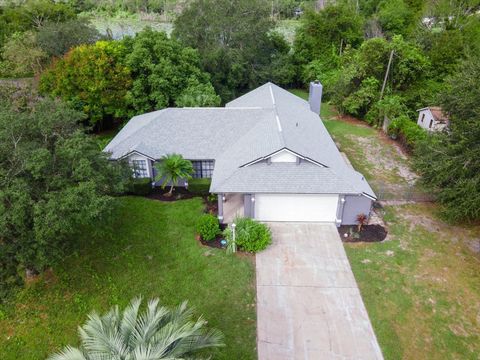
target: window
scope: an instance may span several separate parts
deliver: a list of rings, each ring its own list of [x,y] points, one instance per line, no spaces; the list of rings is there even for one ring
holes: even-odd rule
[[[214,167],[214,161],[212,160],[206,160],[204,161],[192,161],[192,165],[194,170],[193,178],[211,178],[213,173]]]
[[[432,128],[433,123],[433,119],[430,120],[429,128]]]
[[[133,173],[134,178],[145,178],[149,177],[148,173],[147,162],[146,160],[133,160],[131,161]]]
[[[421,121],[423,123],[425,116],[425,114],[422,114]]]

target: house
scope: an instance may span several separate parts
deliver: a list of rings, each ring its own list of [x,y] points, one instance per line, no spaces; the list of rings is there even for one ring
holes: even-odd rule
[[[153,164],[166,154],[178,153],[191,161],[195,170],[194,177],[211,178],[210,192],[218,195],[218,215],[221,222],[229,223],[237,215],[252,217],[260,221],[289,221],[334,222],[339,226],[343,224],[356,224],[356,216],[362,213],[368,215],[376,196],[363,176],[346,163],[319,117],[321,98],[321,85],[313,82],[310,87],[310,103],[271,83],[267,83],[219,108],[169,108],[133,117],[103,151],[109,152],[112,159],[128,159],[134,169],[134,176],[154,179],[155,171]],[[185,181],[177,185],[188,186]]]
[[[443,113],[441,107],[428,107],[417,110],[419,113],[418,121],[417,119],[417,124],[423,128],[429,131],[441,131],[447,129],[449,125],[449,121],[447,116]]]

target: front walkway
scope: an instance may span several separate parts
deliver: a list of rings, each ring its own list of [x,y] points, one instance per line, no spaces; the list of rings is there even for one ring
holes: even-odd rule
[[[259,360],[308,359],[314,360],[327,359],[383,359],[382,355],[335,225],[331,224],[296,223],[269,223],[273,234],[273,243],[268,249],[256,255],[257,295],[257,339]]]

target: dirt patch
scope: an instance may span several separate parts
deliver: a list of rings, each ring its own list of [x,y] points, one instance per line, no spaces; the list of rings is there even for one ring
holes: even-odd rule
[[[412,211],[411,205],[407,205],[397,208],[397,213],[409,226],[409,231],[413,231],[418,226],[422,227],[427,231],[439,234],[443,238],[448,238],[453,243],[461,242],[475,254],[480,254],[480,225],[475,225],[470,228],[449,224],[434,216],[435,206],[434,204],[423,204],[419,211]]]
[[[345,114],[339,114],[334,117],[335,121],[336,120],[345,122],[353,124],[357,126],[364,127],[370,127],[369,125],[365,123],[365,121],[360,120],[352,116]]]
[[[338,228],[339,234],[343,242],[381,242],[386,238],[388,233],[385,227],[378,225],[364,225],[359,233],[356,225],[343,225]]]
[[[382,142],[379,142],[377,137],[361,137],[350,134],[346,136],[361,145],[362,151],[365,158],[371,165],[376,173],[390,173],[399,177],[412,186],[419,177],[418,175],[411,170],[406,163],[408,159],[404,153],[397,146],[389,147],[382,146]]]

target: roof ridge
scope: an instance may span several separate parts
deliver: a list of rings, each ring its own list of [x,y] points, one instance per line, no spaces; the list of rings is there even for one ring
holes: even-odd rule
[[[193,110],[191,109],[200,110],[257,110],[266,109],[259,106],[252,106],[248,107],[169,107],[165,109],[185,110]]]
[[[277,125],[278,132],[277,133],[279,137],[282,147],[286,147],[286,143],[285,138],[283,134],[283,131],[279,114],[276,103],[275,97],[273,91],[272,85],[269,81],[268,85],[272,101],[272,103],[275,115],[275,118]]]

